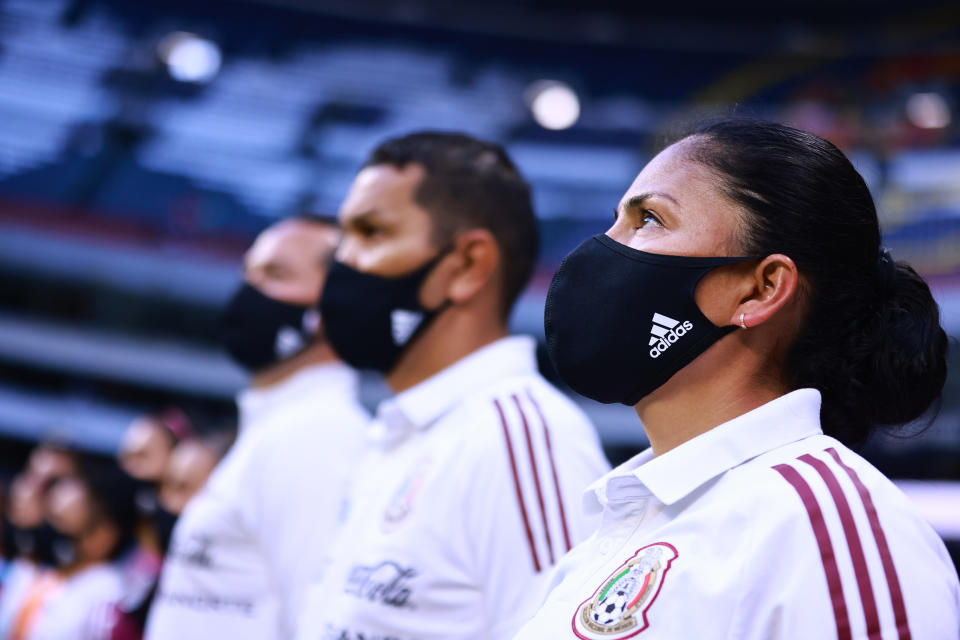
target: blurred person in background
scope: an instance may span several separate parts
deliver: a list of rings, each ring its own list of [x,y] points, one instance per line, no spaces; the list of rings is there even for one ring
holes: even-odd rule
[[[0,598],[2,598],[3,578],[7,566],[9,550],[8,549],[8,540],[7,527],[8,529],[7,514],[8,496],[10,481],[8,478],[3,478],[0,482]]]
[[[77,456],[71,449],[57,442],[43,442],[32,450],[23,469],[11,481],[3,525],[3,546],[7,561],[0,576],[0,637],[5,638],[24,599],[33,584],[44,576],[46,570],[57,565],[53,546],[59,536],[47,521],[47,495],[57,480],[75,473],[77,468]]]
[[[133,545],[133,528],[136,521],[135,486],[113,462],[83,455],[78,457],[77,472],[56,478],[46,496],[46,519],[56,535],[52,547],[55,566],[41,571],[25,592],[5,633],[10,640],[82,640],[102,638],[113,605],[123,596],[126,586],[120,559]]]
[[[76,455],[67,447],[57,442],[43,442],[32,450],[22,471],[13,478],[10,485],[10,497],[7,510],[5,514],[3,547],[10,556],[27,559],[42,564],[51,564],[50,545],[50,530],[45,521],[45,495],[54,482],[59,478],[76,472]]]
[[[169,454],[159,487],[159,507],[171,517],[170,524],[171,528],[191,498],[200,490],[215,467],[225,454],[232,442],[233,434],[222,429],[209,435],[189,437],[178,442]],[[123,599],[116,605],[106,636],[111,640],[139,640],[143,635],[147,614],[155,596],[159,571],[132,583],[130,579]]]
[[[138,532],[138,542],[145,551],[154,554],[159,558],[164,554],[168,545],[174,518],[170,512],[164,509],[158,498],[161,483],[168,472],[174,450],[183,441],[195,436],[193,421],[180,407],[171,406],[157,413],[140,416],[131,423],[124,434],[118,453],[118,459],[125,472],[138,483],[137,506],[143,517]]]
[[[960,583],[943,543],[899,489],[850,447],[863,443],[879,426],[905,424],[923,415],[939,399],[946,376],[947,339],[931,289],[907,263],[895,261],[882,246],[876,209],[867,185],[841,150],[814,134],[772,122],[726,119],[702,125],[648,162],[622,198],[608,232],[589,239],[567,256],[551,283],[544,316],[548,348],[559,375],[577,391],[600,402],[633,405],[652,446],[595,483],[584,504],[604,518],[600,530],[560,561],[545,604],[516,640],[727,639],[880,639],[955,640],[960,632]]]
[[[170,466],[173,453],[179,443],[195,435],[192,420],[180,408],[171,406],[157,413],[140,416],[129,425],[124,434],[117,455],[121,467],[137,484],[136,503],[140,517],[136,529],[137,549],[129,563],[130,579],[132,583],[153,584],[159,572],[162,558],[166,552],[176,515],[164,508],[158,497],[160,486]]]
[[[13,478],[10,487],[9,501],[4,520],[4,548],[7,555],[2,577],[3,583],[0,593],[0,638],[6,638],[17,614],[32,584],[40,578],[44,568],[53,565],[53,547],[54,535],[52,529],[46,526],[46,492],[41,481],[30,474],[25,469]]]
[[[509,637],[536,609],[551,565],[593,528],[577,508],[582,490],[609,468],[592,425],[574,403],[538,375],[534,341],[527,336],[508,337],[507,323],[512,307],[531,276],[538,249],[537,225],[528,185],[502,147],[459,134],[424,132],[386,141],[374,151],[356,177],[339,214],[344,235],[320,302],[325,329],[334,348],[351,366],[380,370],[396,395],[380,404],[371,431],[372,451],[356,464],[360,472],[347,508],[345,524],[326,568],[309,595],[297,637],[306,640],[326,638],[476,639]]]
[[[357,402],[358,376],[339,360],[328,344],[316,306],[340,233],[332,220],[310,215],[282,220],[261,233],[245,256],[245,282],[227,306],[223,318],[223,340],[232,357],[252,373],[252,385],[238,396],[240,419],[237,441],[200,492],[187,505],[176,526],[156,597],[148,615],[146,637],[152,640],[183,640],[222,637],[264,640],[289,637],[311,569],[332,538],[349,475],[362,446],[362,432],[369,418]]]
[[[78,459],[76,453],[69,445],[55,441],[48,441],[40,444],[32,450],[27,463],[27,472],[48,485],[57,479],[72,474],[76,472]]]
[[[188,503],[201,489],[216,466],[229,449],[233,441],[233,435],[225,432],[219,432],[214,434],[189,438],[177,444],[172,453],[161,484],[159,499],[161,504],[168,512],[177,516],[182,513]]]

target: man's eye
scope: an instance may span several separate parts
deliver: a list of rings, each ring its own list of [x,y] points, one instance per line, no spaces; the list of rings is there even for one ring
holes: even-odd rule
[[[274,266],[268,266],[265,270],[265,274],[269,277],[273,279],[283,279],[288,276],[288,271],[282,267]]]
[[[363,225],[356,228],[359,235],[365,238],[371,238],[378,235],[382,232],[378,227],[370,225]]]

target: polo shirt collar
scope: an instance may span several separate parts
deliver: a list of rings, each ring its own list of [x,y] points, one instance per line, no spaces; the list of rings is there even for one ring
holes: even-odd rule
[[[626,501],[650,494],[667,506],[676,503],[710,480],[768,451],[822,432],[819,419],[821,399],[819,391],[812,389],[800,389],[782,396],[732,420],[725,422],[661,455],[654,457],[651,449],[646,450],[612,471],[589,487],[585,499],[585,505],[593,512],[609,503]]]
[[[375,428],[371,430],[371,436],[376,440],[393,442],[414,431],[428,428],[470,394],[508,377],[536,373],[535,341],[530,336],[512,336],[500,339],[477,350],[418,384],[382,402],[377,408]]]

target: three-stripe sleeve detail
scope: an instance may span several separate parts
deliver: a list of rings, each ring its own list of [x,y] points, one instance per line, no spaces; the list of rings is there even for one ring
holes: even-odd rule
[[[510,431],[503,408],[499,400],[494,400],[494,404],[498,412],[500,418],[507,449],[509,461],[524,528],[532,556],[533,564],[535,571],[539,572],[541,568],[525,503],[521,482],[519,477],[513,445],[510,435]]]
[[[823,513],[811,488],[797,470],[785,463],[772,467],[791,484],[800,497],[805,508],[814,532],[826,578],[833,610],[838,640],[852,640],[849,617],[838,568],[836,556],[825,521]]]
[[[551,565],[555,563],[552,540],[550,533],[550,528],[547,518],[547,514],[539,475],[538,468],[534,446],[532,440],[528,421],[517,395],[512,396],[520,415],[529,456],[535,488],[546,539],[546,544]]]
[[[868,640],[881,640],[880,623],[866,560],[852,512],[841,487],[833,473],[826,463],[808,453],[798,458],[815,469],[826,485],[837,509],[851,557],[861,601],[866,619]]]
[[[862,629],[867,640],[882,640],[882,629],[880,609],[889,602],[888,612],[896,627],[899,640],[910,640],[911,636],[902,592],[888,543],[870,493],[855,470],[843,461],[834,447],[824,449],[825,456],[807,453],[788,463],[778,464],[773,467],[796,491],[808,515],[820,554],[835,618],[838,640],[852,638],[854,620],[859,625],[862,610]],[[833,538],[826,522],[832,522]],[[873,574],[868,556],[873,558]],[[815,475],[809,471],[802,473],[803,468],[812,469]],[[843,584],[844,575],[851,583]],[[851,620],[851,611],[857,616]],[[882,589],[885,582],[887,593]]]
[[[551,439],[548,425],[540,406],[528,388],[526,393],[537,414],[542,426],[545,441],[548,454],[553,482],[556,495],[562,530],[564,538],[564,550],[569,551],[572,547],[563,499],[553,451]]]
[[[550,428],[544,413],[531,391],[527,389],[522,393],[514,393],[493,401],[501,423],[511,474],[519,507],[520,519],[529,545],[535,571],[552,566],[572,545]]]
[[[863,503],[878,550],[889,590],[899,640],[910,640],[911,638],[904,600],[896,569],[893,563],[892,555],[871,496],[868,490],[852,467],[844,463],[835,449],[831,447],[825,450],[847,474],[856,488],[859,496]]]

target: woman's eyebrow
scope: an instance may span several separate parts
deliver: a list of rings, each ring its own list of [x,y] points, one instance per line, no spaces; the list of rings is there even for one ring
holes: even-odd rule
[[[624,209],[641,209],[646,200],[654,196],[663,198],[672,202],[678,207],[680,206],[678,201],[670,195],[663,192],[652,191],[643,193],[630,197],[624,205]]]

